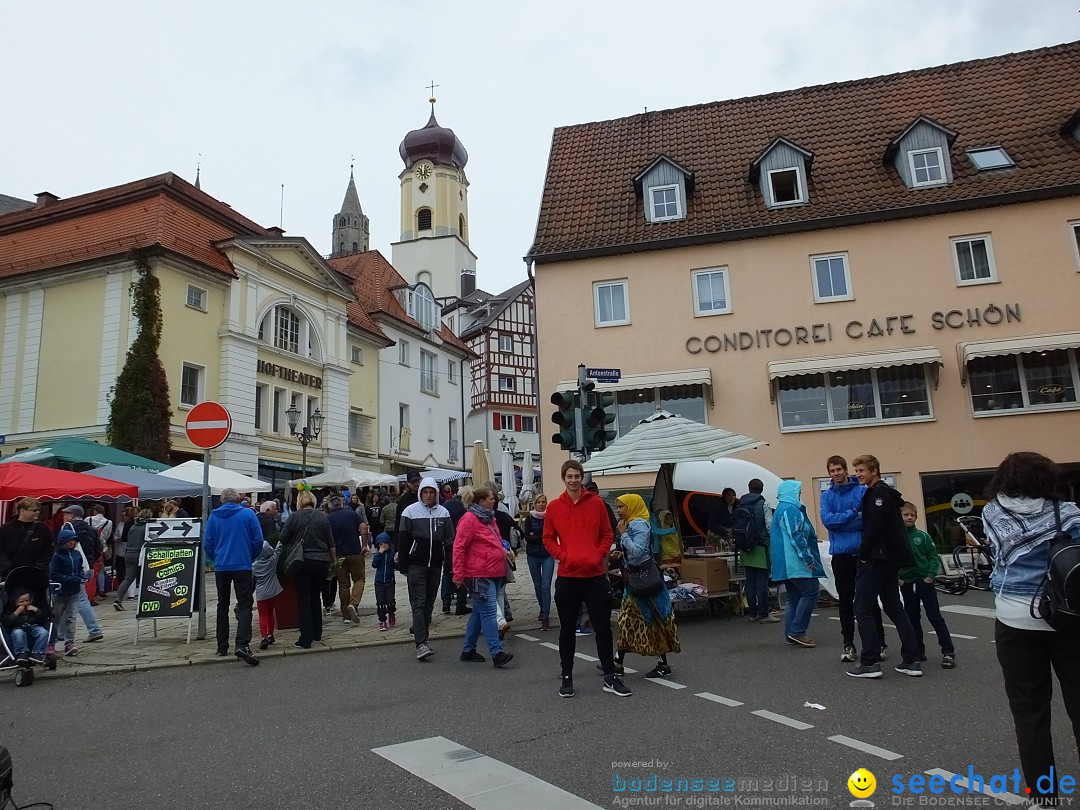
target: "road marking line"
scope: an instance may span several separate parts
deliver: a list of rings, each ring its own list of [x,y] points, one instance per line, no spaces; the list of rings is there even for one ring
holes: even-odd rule
[[[535,637],[525,634],[521,633],[517,633],[515,636],[524,640],[534,642],[539,641],[539,639]]]
[[[708,692],[702,692],[700,693],[696,693],[695,696],[730,707],[735,707],[744,705],[742,702],[721,696]]]
[[[679,690],[687,688],[685,685],[662,678],[645,678],[647,682],[665,686],[671,689]]]
[[[575,657],[591,662],[598,662],[599,660],[598,658],[579,652],[575,652]]]
[[[788,726],[797,730],[804,730],[813,728],[813,725],[806,723],[766,710],[757,710],[751,712],[751,714]]]
[[[994,618],[996,614],[994,609],[962,605],[942,605],[939,609],[943,612],[947,612],[981,617]]]
[[[475,810],[501,810],[507,807],[556,807],[568,810],[596,810],[600,807],[530,774],[442,737],[434,737],[415,741],[371,749],[372,752],[429,783]]]
[[[903,755],[842,735],[828,736],[829,740],[880,758],[888,760],[894,760],[903,758]]]
[[[556,651],[560,651],[558,645],[550,642],[540,642],[540,646],[542,646]]]
[[[954,638],[958,638],[968,640],[977,640],[978,637],[964,634],[954,633],[950,631],[950,635]],[[894,625],[883,622],[883,626],[888,628],[895,629]],[[831,620],[840,621],[839,617],[829,617]],[[929,633],[936,635],[936,631],[930,630]],[[941,610],[945,610],[944,606]]]
[[[1008,804],[1015,804],[1028,805],[1032,800],[1030,797],[1026,798],[1015,794],[1004,792],[996,793],[984,784],[981,793]],[[953,778],[957,778],[959,785],[966,791],[968,787],[968,778],[942,769],[933,769],[925,771],[925,773],[932,776],[940,776],[950,783]]]

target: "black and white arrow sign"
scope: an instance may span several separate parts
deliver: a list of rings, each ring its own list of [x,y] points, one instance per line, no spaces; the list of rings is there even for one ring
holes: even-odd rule
[[[147,532],[149,537],[156,540],[177,539],[195,540],[201,538],[201,520],[186,518],[161,518],[147,524]]]

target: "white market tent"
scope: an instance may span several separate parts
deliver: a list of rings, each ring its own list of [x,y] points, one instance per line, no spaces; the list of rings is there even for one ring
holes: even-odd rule
[[[214,465],[209,465],[209,482],[212,495],[220,495],[225,488],[232,488],[241,493],[268,492],[274,488],[270,483],[243,475]],[[199,484],[201,485],[203,478],[203,462],[192,460],[157,474],[159,475]]]
[[[396,476],[362,470],[345,466],[338,466],[330,468],[319,474],[296,479],[289,481],[290,487],[295,487],[301,483],[316,487],[346,487],[353,491],[367,487],[382,486],[395,486],[399,483]]]

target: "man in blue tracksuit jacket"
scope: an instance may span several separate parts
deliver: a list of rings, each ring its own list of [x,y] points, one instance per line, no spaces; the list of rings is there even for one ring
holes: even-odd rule
[[[827,460],[827,471],[832,482],[820,495],[820,518],[828,532],[834,580],[838,594],[843,646],[841,661],[852,662],[857,661],[857,652],[854,643],[855,621],[853,607],[857,566],[857,557],[862,539],[863,522],[860,508],[866,488],[848,473],[848,463],[842,456],[834,455]],[[876,609],[876,623],[885,651],[880,609]]]
[[[228,487],[221,492],[221,505],[211,513],[207,522],[203,543],[207,559],[214,564],[215,578],[218,594],[216,638],[218,656],[228,655],[230,630],[229,623],[230,589],[235,589],[237,622],[235,656],[249,665],[257,665],[260,661],[251,653],[252,615],[254,587],[253,562],[260,554],[263,542],[262,529],[254,511],[240,504],[237,490]]]

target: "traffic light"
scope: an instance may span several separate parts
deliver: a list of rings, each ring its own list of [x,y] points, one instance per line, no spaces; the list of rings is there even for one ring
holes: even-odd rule
[[[617,437],[616,429],[608,427],[615,423],[616,415],[614,410],[615,402],[615,394],[606,392],[594,392],[589,395],[589,407],[586,413],[585,424],[585,443],[587,448],[591,450],[602,450]]]
[[[552,442],[560,446],[564,450],[577,450],[577,421],[580,408],[580,399],[576,391],[560,391],[551,394],[550,401],[558,409],[552,414],[551,421],[559,427],[559,431],[552,435]]]

